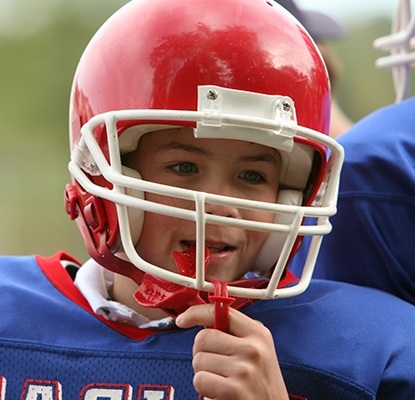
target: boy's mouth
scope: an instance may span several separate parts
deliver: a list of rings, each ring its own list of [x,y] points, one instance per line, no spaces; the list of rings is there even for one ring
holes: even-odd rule
[[[215,254],[225,252],[232,251],[236,248],[225,243],[212,243],[206,242],[205,245],[209,250],[211,254]],[[193,247],[197,244],[193,241],[182,241],[181,244],[187,248]]]

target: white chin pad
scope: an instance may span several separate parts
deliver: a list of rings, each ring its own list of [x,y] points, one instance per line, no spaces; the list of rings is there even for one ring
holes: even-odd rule
[[[133,244],[136,245],[141,235],[142,230],[144,221],[144,211],[140,209],[132,207],[128,207],[128,212],[129,222],[132,240]],[[130,177],[138,179],[142,180],[142,178],[138,171],[135,170],[128,167],[123,166],[122,169],[124,175]],[[143,191],[126,187],[125,190],[125,194],[137,198],[144,199],[144,193]]]
[[[266,274],[276,263],[284,245],[288,234],[280,233],[270,233],[267,238],[251,271],[260,275]],[[298,190],[282,190],[278,193],[277,204],[294,205],[300,206],[302,202],[302,192]],[[273,222],[279,224],[291,224],[294,217],[294,214],[283,213],[275,214]]]

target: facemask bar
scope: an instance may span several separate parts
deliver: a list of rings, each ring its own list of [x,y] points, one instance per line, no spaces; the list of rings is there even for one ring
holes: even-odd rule
[[[334,140],[325,135],[296,125],[297,135],[322,143],[330,148],[331,154],[329,166],[331,172],[328,176],[326,193],[322,201],[321,207],[292,206],[260,202],[205,193],[153,183],[123,175],[116,122],[126,120],[138,120],[179,121],[190,121],[201,123],[206,120],[206,114],[202,111],[136,110],[124,110],[97,115],[82,127],[82,138],[74,150],[69,167],[71,174],[85,190],[94,195],[116,203],[119,221],[121,241],[126,255],[135,266],[145,272],[174,283],[204,291],[214,292],[213,283],[205,281],[204,275],[205,229],[206,224],[224,225],[266,232],[279,232],[288,235],[272,274],[268,286],[264,289],[249,289],[228,285],[229,295],[238,297],[261,298],[289,297],[298,294],[307,289],[323,235],[331,232],[331,226],[327,218],[335,214],[339,175],[343,158],[343,150]],[[194,221],[196,225],[196,278],[187,277],[148,263],[139,256],[132,241],[127,207],[134,207],[153,212]],[[269,135],[271,131],[275,136],[284,131],[283,141],[277,139],[273,143],[279,145],[293,139],[293,123],[288,131],[283,129],[288,123],[274,118],[249,117],[221,112],[220,117],[220,129],[228,132],[227,127],[251,127],[258,132],[254,135],[238,135],[239,129],[232,129],[227,137],[239,140],[247,140],[262,144],[261,134],[262,130],[266,133],[266,145],[269,145]],[[229,205],[239,208],[268,211],[274,213],[287,213],[293,216],[291,224],[279,224],[245,220],[206,214],[204,208],[207,203]],[[299,284],[290,287],[276,289],[285,269],[294,243],[298,235],[313,236],[308,257]],[[195,205],[195,210],[187,210],[155,203],[127,195],[126,188],[165,195],[192,201]],[[97,126],[106,125],[110,159],[108,163],[95,138],[94,133]],[[94,175],[102,174],[114,186],[111,190],[95,184],[91,181],[85,172]],[[304,217],[316,217],[318,222],[315,226],[301,226]]]
[[[391,35],[376,39],[374,42],[374,47],[381,50],[391,52],[389,56],[382,57],[376,60],[376,67],[386,69],[392,69],[394,86],[396,95],[396,102],[399,102],[408,97],[409,95],[411,79],[411,69],[415,64],[415,16],[411,9],[411,0],[400,0],[392,25],[392,31]]]

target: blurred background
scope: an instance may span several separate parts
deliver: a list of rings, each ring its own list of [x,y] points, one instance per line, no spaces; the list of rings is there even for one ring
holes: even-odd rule
[[[86,253],[75,223],[70,220],[63,208],[63,191],[69,180],[67,165],[69,157],[68,144],[68,108],[70,87],[74,72],[81,53],[95,31],[114,11],[127,2],[119,0],[0,0],[0,204],[0,254],[33,254],[50,255],[59,250],[66,250],[82,260],[86,259]],[[340,78],[334,94],[340,106],[354,122],[370,112],[394,101],[394,97],[390,72],[375,70],[374,61],[383,54],[373,49],[372,43],[375,38],[389,33],[391,16],[398,0],[296,0],[301,8],[322,10],[340,23],[346,32],[344,38],[327,43],[340,61]]]

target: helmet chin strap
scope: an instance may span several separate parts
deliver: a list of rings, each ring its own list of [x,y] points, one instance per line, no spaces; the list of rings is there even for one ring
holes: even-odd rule
[[[215,289],[213,294],[208,294],[192,288],[185,287],[145,273],[141,285],[134,295],[135,300],[141,305],[145,307],[156,308],[162,309],[171,316],[176,317],[190,307],[194,305],[205,304],[211,301],[215,306],[215,321],[214,328],[227,332],[229,325],[229,306],[238,309],[252,303],[257,299],[239,298],[236,299],[228,296],[227,290],[228,282],[220,282],[216,279],[212,280]],[[192,247],[182,252],[173,251],[173,256],[179,273],[195,278],[196,272],[196,248]],[[250,288],[260,288],[266,286],[269,281],[263,278],[250,278],[228,283],[234,286]],[[288,285],[298,280],[287,269],[278,286],[281,287]],[[208,267],[210,255],[209,249],[205,247],[205,272]]]

